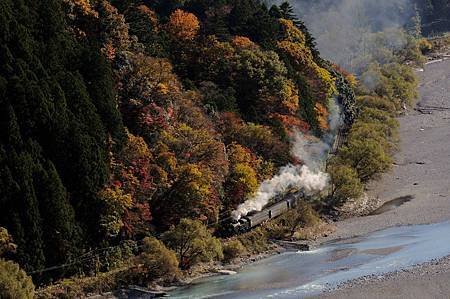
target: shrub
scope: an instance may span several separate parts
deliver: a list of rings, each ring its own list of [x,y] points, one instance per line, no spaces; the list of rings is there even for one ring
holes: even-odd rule
[[[246,252],[246,249],[241,242],[237,239],[233,239],[223,244],[223,250],[224,260],[226,261],[230,261],[242,255]]]
[[[303,201],[300,201],[295,208],[289,211],[285,214],[277,221],[284,229],[285,235],[287,234],[291,238],[299,228],[304,227],[308,227],[313,226],[320,222],[320,218],[316,211],[311,207],[311,205]]]
[[[199,220],[181,219],[180,223],[177,226],[173,227],[163,235],[163,239],[168,246],[170,248],[174,250],[179,260],[179,265],[181,269],[185,270],[190,268],[198,262],[207,262],[216,259],[222,259],[223,257],[222,247],[220,242],[217,238],[213,237],[206,227]]]
[[[37,295],[37,299],[58,298],[62,299],[65,298],[84,298],[86,294],[97,294],[106,292],[117,289],[122,285],[125,285],[131,283],[128,278],[129,272],[122,269],[110,271],[103,273],[99,273],[95,276],[75,277],[64,279],[55,284],[47,286],[39,291]],[[123,278],[127,277],[127,279]]]
[[[255,253],[260,253],[266,251],[270,248],[268,241],[268,234],[266,230],[262,227],[261,226],[256,228],[251,231],[241,235],[238,238],[239,240],[246,249],[248,252]]]
[[[386,112],[382,110],[375,108],[369,108],[367,107],[362,109],[361,115],[359,119],[368,123],[373,122],[383,123],[394,129],[398,128],[399,126],[398,122],[391,116]]]
[[[395,104],[388,100],[388,99],[376,96],[364,95],[366,96],[361,96],[357,97],[357,102],[359,107],[362,108],[374,108],[382,110],[390,114],[390,115],[394,115],[394,114],[396,110]]]
[[[395,63],[391,63],[382,66],[375,64],[370,65],[367,71],[361,75],[361,82],[364,86],[359,86],[359,93],[371,93],[388,99],[394,103],[397,109],[401,109],[403,105],[407,105],[412,106],[417,98],[418,97],[417,86],[418,83],[417,78],[411,67]]]
[[[424,56],[427,52],[431,50],[431,44],[425,39],[418,39],[411,36],[406,36],[406,43],[403,48],[396,54],[400,56],[398,57],[404,59],[400,62],[411,62],[416,65],[421,65],[426,62],[426,58]]]
[[[431,43],[433,52],[439,52],[443,51],[449,47],[450,45],[450,33],[449,35],[448,33],[443,36],[431,39],[428,41]]]
[[[423,55],[430,53],[433,47],[433,46],[427,39],[423,38],[422,38],[418,40],[418,46],[420,50]]]
[[[372,108],[364,108],[358,121],[364,123],[378,125],[383,127],[383,132],[387,138],[394,140],[397,136],[397,131],[399,124],[397,120],[389,115],[388,113],[378,109]]]
[[[131,257],[134,257],[137,252],[137,245],[135,241],[131,240],[127,240],[122,242],[119,246],[114,246],[104,252],[104,256],[100,257],[99,262],[101,266],[99,269],[101,271],[109,271],[120,268],[128,263]]]
[[[356,199],[362,195],[363,191],[363,186],[358,176],[357,171],[348,165],[337,164],[330,166],[329,171],[331,178],[331,185],[332,183],[331,192],[329,197],[330,203],[334,206],[340,206],[346,202],[347,200]]]
[[[34,298],[35,288],[31,278],[16,264],[10,261],[6,261],[0,258],[0,298],[9,299],[21,299]]]
[[[366,123],[359,120],[352,127],[348,139],[349,142],[356,140],[374,140],[381,145],[386,152],[391,152],[397,147],[396,142],[398,141],[397,132],[396,130],[393,130],[383,123]],[[393,136],[389,136],[389,134],[393,134]]]
[[[340,156],[343,160],[343,164],[344,162],[356,170],[360,179],[364,182],[369,180],[386,171],[391,168],[392,159],[385,151],[382,145],[375,140],[364,140],[354,139],[341,149]]]
[[[264,229],[265,229],[267,234],[267,238],[271,240],[281,240],[285,238],[287,234],[288,230],[285,225],[279,217],[278,221],[271,221],[267,223],[264,225]],[[287,214],[289,213],[288,211]]]
[[[146,237],[143,242],[143,252],[137,257],[137,261],[139,264],[139,273],[142,273],[143,278],[147,278],[147,281],[157,279],[172,280],[178,276],[179,272],[178,268],[179,264],[175,252],[169,249],[159,240],[153,237]]]

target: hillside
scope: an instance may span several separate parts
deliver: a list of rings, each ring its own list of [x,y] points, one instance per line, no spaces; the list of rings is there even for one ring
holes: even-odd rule
[[[206,223],[215,223],[221,211],[233,209],[257,188],[259,182],[269,177],[281,166],[293,161],[290,155],[289,136],[293,130],[312,131],[319,135],[327,131],[328,101],[335,90],[334,77],[306,37],[309,33],[289,12],[278,9],[269,10],[257,1],[191,1],[182,6],[176,3],[128,4],[78,0],[61,3],[57,1],[2,1],[2,95],[1,175],[2,204],[1,223],[11,233],[18,247],[17,258],[28,271],[64,263],[94,245],[126,239],[138,239],[152,231],[160,231],[183,218],[199,219]]]
[[[0,204],[0,227],[6,228],[2,243],[14,242],[16,250],[5,255],[34,277],[35,283],[45,283],[62,277],[112,270],[123,261],[142,252],[142,248],[163,250],[169,260],[176,255],[155,238],[140,243],[145,237],[162,236],[168,246],[177,252],[176,267],[189,268],[173,241],[184,224],[212,240],[202,259],[211,260],[222,255],[221,243],[211,236],[219,228],[224,217],[254,195],[261,183],[275,176],[283,166],[306,164],[307,157],[293,153],[291,147],[297,133],[314,141],[337,133],[334,114],[340,108],[348,142],[330,163],[332,192],[316,210],[337,206],[362,194],[363,184],[390,167],[390,156],[395,148],[396,113],[414,101],[416,81],[410,68],[402,63],[420,63],[424,43],[400,31],[405,40],[404,49],[389,48],[387,35],[381,32],[376,37],[383,55],[374,56],[359,70],[360,84],[350,73],[321,57],[314,39],[303,22],[296,17],[292,6],[286,3],[269,7],[257,0],[124,1],[88,0],[1,0],[0,5]],[[301,213],[318,214],[308,206]],[[367,83],[373,78],[379,79],[375,85]]]

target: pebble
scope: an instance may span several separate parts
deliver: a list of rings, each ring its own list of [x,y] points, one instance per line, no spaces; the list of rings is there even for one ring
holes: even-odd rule
[[[434,259],[428,262],[414,266],[410,268],[399,269],[394,271],[383,274],[382,275],[376,274],[367,275],[353,280],[346,282],[340,284],[335,287],[329,286],[327,288],[327,292],[330,292],[342,289],[347,289],[355,287],[364,285],[375,281],[380,282],[404,276],[405,277],[409,277],[410,275],[427,276],[439,274],[444,271],[448,271],[448,265],[450,261],[450,256],[439,259]]]

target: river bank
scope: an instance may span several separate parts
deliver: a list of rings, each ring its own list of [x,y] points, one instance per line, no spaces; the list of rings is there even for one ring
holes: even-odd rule
[[[427,65],[423,72],[418,72],[421,82],[419,87],[420,93],[420,99],[415,110],[409,111],[399,118],[400,126],[400,147],[395,157],[395,163],[392,171],[383,175],[381,179],[368,185],[368,196],[379,201],[380,205],[386,202],[406,196],[413,198],[398,207],[380,214],[358,217],[352,217],[335,222],[336,232],[326,237],[318,239],[316,245],[333,239],[346,238],[365,234],[392,226],[434,223],[450,219],[450,187],[448,183],[450,179],[450,155],[448,151],[450,147],[450,84],[450,59],[439,63]],[[417,111],[421,107],[440,107],[449,109],[435,110],[425,113]]]
[[[302,252],[290,251],[277,255],[272,256],[242,268],[237,274],[230,276],[218,276],[201,279],[192,284],[170,291],[169,295],[174,298],[243,298],[247,299],[274,298],[296,299],[320,294],[328,289],[334,289],[346,282],[366,276],[370,279],[374,273],[382,277],[386,273],[403,269],[450,255],[450,238],[447,233],[450,229],[450,221],[437,224],[394,227],[359,237],[331,242],[309,252]],[[385,294],[384,298],[389,298],[389,294]]]
[[[330,224],[335,227],[335,232],[326,236],[310,242],[314,247],[338,239],[364,235],[389,227],[404,225],[435,223],[450,219],[449,197],[450,165],[450,155],[447,151],[450,146],[450,108],[449,90],[446,84],[449,80],[450,60],[427,65],[419,75],[421,80],[420,89],[421,97],[415,110],[409,111],[399,118],[400,126],[400,149],[395,157],[395,163],[391,172],[386,174],[378,181],[371,183],[368,187],[368,197],[369,211],[393,200],[393,206],[381,209],[369,216],[350,217]],[[416,284],[418,280],[425,278],[424,285],[429,277],[421,274],[429,272],[427,264],[410,271],[402,271],[379,277],[367,277],[346,283],[337,291],[321,295],[325,298],[345,297],[364,298],[374,298],[385,297],[395,291],[399,284],[403,286],[405,291],[409,292],[411,284]],[[198,272],[184,278],[183,285],[201,277],[207,277],[221,270],[237,270],[248,264],[285,251],[282,247],[275,247],[265,253],[257,255],[249,255],[241,258],[230,265],[207,265]],[[438,273],[435,278],[443,283],[450,274],[445,263],[438,263]],[[371,292],[368,296],[367,287],[381,288],[381,292]]]
[[[314,247],[338,239],[364,235],[376,231],[395,226],[434,223],[440,222],[450,219],[449,198],[450,191],[447,183],[450,179],[450,155],[446,151],[450,146],[450,133],[447,129],[450,125],[450,105],[450,99],[446,98],[449,93],[447,85],[450,67],[450,61],[443,61],[438,63],[429,64],[418,74],[421,80],[420,89],[420,99],[415,110],[409,111],[399,118],[400,126],[400,149],[395,157],[395,163],[391,172],[383,175],[381,179],[370,184],[367,191],[368,199],[364,206],[371,206],[365,211],[372,211],[381,206],[377,211],[366,216],[355,216],[330,224],[335,227],[335,232],[326,236],[310,242]],[[426,266],[421,266],[410,272],[402,271],[375,278],[370,276],[342,285],[339,291],[326,294],[322,296],[332,298],[341,294],[345,297],[353,292],[356,298],[365,298],[366,294],[365,285],[373,282],[396,285],[393,278],[404,280],[407,289],[408,282],[415,283],[414,273],[426,273]],[[256,260],[250,256],[245,257],[231,265],[218,268],[236,270],[247,264],[283,251],[282,247],[259,256]],[[383,297],[390,294],[392,290],[386,289]],[[403,273],[409,273],[410,277],[402,277]],[[211,274],[211,268],[203,274]],[[446,272],[439,272],[443,274],[443,280],[446,276]],[[442,270],[447,269],[444,263]]]
[[[341,286],[335,291],[326,293],[317,298],[353,298],[357,299],[364,298],[437,298],[448,298],[449,291],[450,271],[450,257],[446,257],[441,259],[431,261],[411,268],[393,272],[383,275],[376,275],[366,276],[346,283]]]
[[[345,238],[362,235],[393,226],[434,223],[450,220],[450,154],[448,150],[450,146],[450,60],[444,60],[439,62],[426,65],[423,71],[419,72],[420,82],[420,98],[415,110],[409,111],[403,116],[399,118],[401,143],[399,151],[395,157],[395,164],[393,170],[368,186],[368,196],[376,198],[382,203],[406,196],[413,198],[397,207],[380,214],[361,217],[355,217],[336,222],[336,232],[329,236],[318,240],[317,245],[334,239]],[[404,271],[389,274],[381,278],[367,277],[346,283],[338,291],[318,296],[322,298],[384,298],[388,296],[392,298],[428,297],[441,298],[450,292],[449,280],[450,276],[449,257],[439,261],[426,264]]]
[[[450,179],[450,155],[446,151],[450,146],[450,131],[447,130],[450,125],[450,109],[444,109],[450,106],[450,99],[446,98],[448,93],[447,85],[450,67],[450,61],[443,61],[439,63],[429,64],[418,74],[421,80],[420,89],[420,99],[415,110],[409,111],[399,118],[400,126],[400,148],[395,157],[395,163],[392,171],[383,175],[381,179],[367,186],[368,201],[363,205],[368,207],[365,212],[369,212],[386,203],[391,203],[368,216],[355,216],[332,223],[331,226],[335,226],[335,232],[310,242],[313,247],[338,239],[366,235],[372,232],[395,226],[419,224],[436,223],[450,219],[449,197],[450,191],[447,183]],[[255,260],[251,257],[246,257],[233,264],[231,268],[235,270]],[[278,249],[261,256],[266,257],[276,252],[282,252],[284,249]],[[342,287],[355,289],[353,282]],[[334,293],[323,295],[333,297]],[[230,270],[230,265],[223,268]],[[372,279],[368,278],[361,281],[369,281]],[[365,295],[360,293],[356,297]]]

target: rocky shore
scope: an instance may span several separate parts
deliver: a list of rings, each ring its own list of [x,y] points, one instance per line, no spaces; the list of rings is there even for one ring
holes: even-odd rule
[[[414,267],[393,272],[382,275],[374,275],[366,276],[344,283],[337,288],[317,297],[320,298],[379,298],[448,298],[449,291],[450,271],[450,257],[446,257],[441,259],[428,262]]]
[[[342,211],[340,220],[329,222],[334,227],[335,232],[308,243],[313,247],[332,240],[358,236],[393,226],[434,223],[450,220],[450,153],[450,129],[450,60],[443,60],[437,63],[428,64],[418,73],[421,80],[418,108],[434,107],[425,114],[418,109],[409,111],[399,118],[401,143],[391,172],[383,175],[381,179],[368,185],[367,195],[361,201],[349,203],[348,212]],[[353,280],[323,294],[318,298],[448,298],[442,294],[450,294],[450,257],[448,257],[414,267],[382,275],[372,275]],[[265,253],[242,257],[227,265],[215,264],[206,264],[180,281],[180,286],[199,278],[214,275],[230,275],[243,266],[257,261],[274,254],[278,254],[288,250],[283,244],[275,244]],[[379,213],[370,213],[383,206]],[[408,198],[402,202],[402,198]]]
[[[335,228],[335,232],[308,243],[313,247],[332,240],[358,236],[393,226],[433,223],[450,220],[450,156],[447,151],[450,147],[450,109],[435,109],[429,113],[422,113],[416,109],[407,112],[399,118],[401,143],[391,172],[386,174],[379,180],[368,185],[367,195],[361,201],[349,203],[348,212],[342,211],[341,219],[337,221],[330,221]],[[433,292],[425,287],[429,282],[432,273],[436,283],[450,281],[450,257],[415,267],[379,276],[375,275],[361,278],[347,283],[320,296],[322,298],[407,298],[414,297],[410,290],[414,289],[413,285],[423,285],[422,293]],[[423,71],[418,72],[421,80],[418,107],[450,107],[450,79],[450,60],[443,61],[426,65]],[[228,265],[208,265],[184,279],[183,284],[198,278],[211,275],[223,275],[220,271],[235,271],[245,265],[284,251],[286,247],[274,245],[270,250],[262,254],[245,256]],[[379,213],[370,213],[382,206]],[[401,201],[402,197],[409,200]],[[447,287],[450,294],[450,284]]]
[[[450,220],[450,91],[450,60],[443,60],[425,66],[424,70],[418,73],[421,81],[420,87],[420,99],[415,110],[409,111],[399,118],[401,145],[391,172],[386,174],[379,180],[368,186],[368,196],[378,201],[379,205],[408,195],[410,200],[379,214],[366,216],[352,217],[336,222],[336,232],[328,237],[319,239],[317,244],[335,239],[353,237],[394,226],[434,223]],[[343,284],[336,290],[331,290],[318,298],[448,298],[450,291],[450,256],[445,258],[388,274],[363,277]]]

